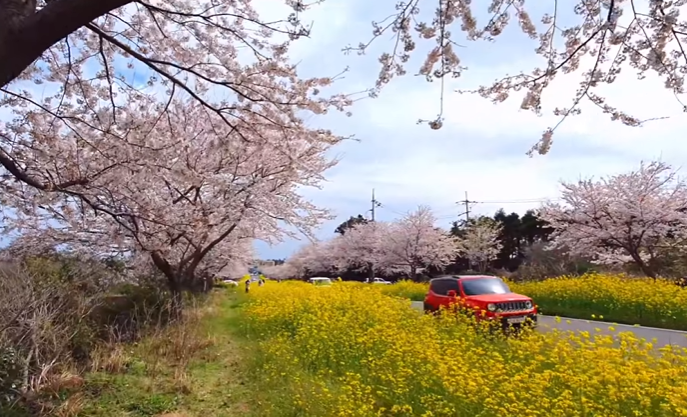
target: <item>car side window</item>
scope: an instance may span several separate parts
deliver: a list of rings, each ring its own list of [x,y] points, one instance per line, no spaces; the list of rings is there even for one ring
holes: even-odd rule
[[[460,289],[457,280],[453,279],[443,279],[441,280],[433,281],[431,285],[431,289],[435,294],[444,296],[448,296],[448,292],[453,289],[456,293],[460,294]]]
[[[457,295],[460,295],[460,288],[458,280],[447,280],[446,283],[446,294],[448,294],[448,292],[452,290],[456,292]]]
[[[431,289],[435,294],[442,295],[447,295],[448,290],[446,288],[445,280],[436,280],[431,282]]]

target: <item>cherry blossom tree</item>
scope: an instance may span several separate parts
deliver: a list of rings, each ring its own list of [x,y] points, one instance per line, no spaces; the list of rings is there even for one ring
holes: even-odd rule
[[[271,266],[267,266],[262,269],[263,274],[267,277],[271,279],[275,279],[280,280],[288,279],[296,277],[297,273],[290,263],[286,262],[281,264]]]
[[[663,249],[674,248],[683,249],[687,235],[687,186],[667,164],[661,162],[641,163],[638,170],[598,180],[588,179],[573,183],[563,182],[562,203],[548,203],[541,210],[540,217],[554,227],[553,246],[567,248],[574,254],[591,256],[599,264],[612,264],[633,262],[649,277],[657,277],[653,264]]]
[[[255,257],[255,252],[253,246],[253,239],[234,235],[226,239],[214,250],[200,262],[196,274],[198,279],[194,280],[198,287],[205,291],[211,288],[215,278],[221,276],[235,278],[239,278],[243,276],[252,264]]]
[[[468,259],[471,267],[476,266],[479,272],[485,272],[489,263],[497,257],[502,247],[499,237],[501,232],[501,228],[499,224],[492,219],[486,218],[471,222],[466,228],[463,234],[458,240],[458,252],[463,256]]]
[[[313,135],[319,133],[306,127],[302,117],[347,107],[352,101],[344,95],[327,96],[321,91],[334,82],[332,78],[299,79],[295,65],[288,62],[289,37],[295,39],[307,33],[294,14],[289,20],[268,24],[260,21],[250,2],[202,1],[143,2],[112,0],[97,3],[69,0],[50,1],[0,0],[0,8],[11,25],[0,28],[0,107],[11,112],[11,120],[0,121],[0,161],[5,179],[13,178],[42,191],[70,193],[102,172],[79,169],[53,177],[46,176],[42,167],[25,167],[25,150],[39,149],[58,161],[77,158],[83,163],[81,152],[108,153],[122,149],[122,142],[132,141],[129,133],[139,110],[157,114],[157,121],[174,117],[172,102],[189,101],[214,117],[213,125],[226,124],[222,129],[247,141],[266,135]],[[152,161],[154,151],[169,145],[143,134],[140,129],[134,145],[147,148]],[[56,134],[76,137],[80,143],[66,146],[54,139]],[[41,89],[40,97],[31,94],[37,84]],[[273,39],[275,33],[284,39]],[[17,42],[25,44],[17,49]]]
[[[184,91],[232,125],[237,106],[211,97],[208,87],[216,87],[236,98],[245,106],[269,107],[274,114],[291,113],[293,108],[322,107],[321,103],[305,100],[302,93],[330,83],[331,79],[298,80],[294,67],[286,62],[289,42],[311,34],[299,17],[312,5],[299,0],[283,0],[294,12],[277,22],[262,21],[254,7],[259,1],[203,0],[199,1],[87,0],[0,0],[0,86],[7,95],[2,105],[23,106],[73,120],[87,116],[96,97],[109,104],[115,114],[118,98],[142,93],[115,70],[118,62],[147,69],[146,84],[175,92]],[[641,117],[624,113],[618,104],[607,102],[598,89],[615,81],[623,68],[635,71],[642,77],[651,72],[661,77],[668,92],[679,97],[683,92],[687,61],[682,43],[687,35],[686,22],[679,18],[685,7],[684,2],[610,0],[606,2],[571,1],[536,5],[546,11],[539,16],[532,5],[523,1],[495,0],[488,3],[420,0],[398,1],[374,21],[372,38],[345,49],[365,53],[376,39],[393,35],[393,48],[380,55],[380,74],[371,95],[376,96],[393,78],[407,74],[411,54],[427,42],[432,47],[417,72],[431,81],[459,77],[466,69],[457,52],[462,41],[492,41],[516,34],[507,27],[515,21],[523,35],[533,43],[544,64],[497,80],[472,92],[499,104],[517,94],[523,109],[539,114],[542,110],[542,94],[559,75],[577,72],[582,75],[580,85],[569,106],[552,110],[562,120],[580,113],[581,101],[589,101],[612,119],[633,127],[644,123]],[[64,96],[72,99],[70,108],[58,105],[60,98],[49,103],[33,98],[21,86],[21,81],[56,84]],[[555,126],[551,126],[531,152],[546,153],[550,147]],[[428,121],[433,130],[442,127],[444,101],[441,97],[438,118]],[[8,146],[1,162],[14,176],[11,160],[14,154]],[[327,102],[340,108],[348,105],[348,98],[342,97]],[[239,58],[243,49],[255,58],[252,63],[242,63]],[[95,74],[85,74],[87,65],[99,67]],[[476,16],[486,12],[486,19],[480,23]]]
[[[418,268],[431,266],[441,268],[454,261],[458,253],[456,242],[450,234],[436,227],[436,218],[428,206],[419,206],[417,210],[409,213],[397,222],[393,222],[387,234],[383,239],[386,245],[385,262],[391,269],[408,274],[412,280],[416,280]]]
[[[250,119],[238,124],[252,124],[253,137],[241,135],[216,114],[194,101],[172,101],[163,105],[151,103],[148,107],[127,108],[118,123],[99,133],[91,131],[87,137],[47,123],[34,124],[26,136],[50,136],[58,151],[47,151],[47,143],[39,145],[21,137],[16,138],[17,147],[23,147],[16,162],[29,179],[22,181],[2,180],[4,205],[15,208],[16,215],[6,220],[13,231],[23,234],[52,235],[55,242],[102,252],[137,253],[137,259],[148,259],[166,278],[174,295],[195,284],[198,269],[206,259],[234,256],[237,245],[246,240],[260,239],[273,243],[294,234],[284,224],[310,236],[322,220],[330,218],[328,211],[319,209],[300,196],[298,187],[317,186],[324,171],[334,164],[324,153],[340,139],[326,132],[302,130],[297,136],[290,130],[278,130],[270,123]],[[74,183],[58,192],[53,192],[54,183]]]
[[[330,271],[334,268],[330,256],[331,241],[314,241],[299,248],[285,263],[288,273],[293,274],[293,277],[303,278],[315,273],[320,273]]]
[[[346,233],[334,239],[336,247],[331,252],[331,259],[338,270],[367,271],[370,278],[374,277],[377,272],[385,273],[389,271],[390,267],[387,254],[388,246],[386,241],[391,225],[385,222],[373,221],[354,225],[347,229]]]

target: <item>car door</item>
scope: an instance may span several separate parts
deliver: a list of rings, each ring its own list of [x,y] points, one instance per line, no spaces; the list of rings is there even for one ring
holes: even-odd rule
[[[438,309],[441,304],[442,298],[443,298],[442,294],[445,294],[444,287],[444,280],[440,279],[431,280],[427,295],[425,300],[425,304],[430,306],[432,310]]]
[[[449,305],[459,303],[461,299],[461,288],[458,279],[451,279],[446,281],[446,305],[449,306]]]
[[[449,296],[449,291],[454,290],[458,294],[459,287],[456,279],[441,279],[433,281],[431,290],[434,294],[436,298],[436,307],[442,306],[448,307],[451,303],[455,302],[455,297]]]

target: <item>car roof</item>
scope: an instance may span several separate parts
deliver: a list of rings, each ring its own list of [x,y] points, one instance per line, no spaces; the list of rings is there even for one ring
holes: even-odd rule
[[[326,277],[312,277],[314,278],[310,278],[310,280],[330,280],[330,278]]]
[[[498,279],[498,277],[487,275],[446,275],[444,276],[437,277],[435,278],[430,280],[430,282],[437,280],[444,280],[449,279],[462,280],[484,278]]]

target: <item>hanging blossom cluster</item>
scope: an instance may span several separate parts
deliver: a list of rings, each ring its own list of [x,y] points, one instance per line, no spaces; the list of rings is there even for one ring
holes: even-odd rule
[[[428,123],[432,129],[441,129],[443,118],[444,78],[458,78],[467,70],[456,51],[464,41],[497,41],[499,37],[515,35],[508,27],[517,24],[521,33],[534,44],[534,49],[543,64],[530,69],[524,68],[518,75],[507,75],[475,90],[459,91],[463,93],[476,94],[497,104],[517,95],[522,109],[540,115],[543,108],[542,97],[554,80],[562,75],[575,73],[580,75],[579,87],[566,108],[553,108],[553,114],[559,117],[559,122],[544,131],[541,138],[527,154],[547,154],[552,144],[554,131],[566,118],[581,114],[580,104],[584,101],[590,102],[613,120],[628,126],[638,126],[648,121],[622,110],[622,103],[610,103],[599,90],[604,85],[614,83],[623,70],[635,71],[641,80],[649,74],[660,76],[671,96],[678,97],[684,93],[685,75],[687,71],[687,57],[685,46],[687,42],[687,21],[679,18],[687,5],[685,1],[648,1],[639,3],[631,0],[590,1],[586,0],[540,2],[521,0],[492,0],[485,2],[445,0],[411,0],[397,2],[394,14],[374,23],[372,38],[347,50],[365,53],[376,39],[394,36],[393,49],[380,55],[380,70],[375,93],[398,76],[406,75],[408,62],[424,40],[433,44],[418,72],[430,81],[437,80],[442,83],[439,114],[436,119],[418,121]],[[423,19],[428,10],[433,10],[430,18]],[[478,21],[477,15],[487,14],[483,21]],[[679,107],[685,107],[678,98]]]
[[[293,12],[280,21],[261,21],[254,1],[205,0],[192,2],[188,0],[106,0],[94,3],[89,0],[0,0],[0,18],[5,23],[0,30],[0,84],[5,94],[1,106],[31,107],[74,122],[93,113],[95,99],[109,102],[109,109],[100,104],[97,111],[117,114],[118,105],[154,91],[173,95],[183,92],[231,125],[244,112],[264,113],[266,120],[285,119],[298,124],[297,112],[304,109],[320,114],[333,107],[343,111],[352,101],[345,94],[314,98],[315,94],[332,83],[332,77],[301,79],[286,58],[290,42],[312,35],[308,27],[300,21],[304,12],[325,0],[307,3],[299,0],[284,0]],[[508,75],[470,92],[499,103],[517,95],[523,110],[542,113],[542,96],[558,76],[575,73],[582,77],[568,107],[552,109],[561,122],[548,128],[529,154],[549,152],[555,130],[566,118],[580,114],[582,101],[589,101],[612,119],[629,126],[640,126],[646,119],[624,112],[620,103],[610,103],[599,90],[601,86],[615,82],[622,71],[634,71],[641,79],[652,73],[662,78],[666,89],[676,97],[683,95],[687,60],[684,44],[687,39],[687,22],[680,18],[687,2],[651,0],[639,3],[627,0],[551,2],[544,5],[524,0],[492,0],[483,3],[451,0],[403,0],[383,12],[383,20],[373,21],[372,37],[366,41],[355,40],[344,50],[364,54],[375,40],[392,35],[392,48],[379,56],[380,70],[372,97],[396,77],[406,75],[411,57],[426,42],[431,46],[417,72],[428,80],[442,83],[439,116],[427,123],[434,129],[442,128],[444,79],[460,77],[466,69],[457,52],[465,41],[497,41],[499,37],[516,35],[508,25],[517,25],[521,33],[532,42],[542,64],[514,75]],[[45,86],[46,96],[32,97],[24,87],[28,82]],[[136,76],[122,75],[121,66],[136,70]],[[6,167],[14,151],[7,147],[8,156],[0,161]]]
[[[572,183],[563,182],[562,203],[548,203],[541,209],[540,216],[555,229],[552,246],[564,248],[577,255],[595,254],[595,261],[602,264],[622,264],[631,262],[637,265],[647,276],[656,277],[655,262],[669,250],[684,251],[687,243],[687,185],[670,166],[662,162],[643,163],[636,171],[597,180],[590,179]]]
[[[415,278],[420,269],[432,266],[440,269],[454,261],[457,255],[457,243],[449,233],[436,227],[436,218],[428,207],[422,206],[395,222],[371,222],[364,224],[358,224],[348,229],[345,233],[330,240],[317,242],[304,246],[284,263],[270,272],[278,277],[285,278],[301,277],[314,273],[335,273],[347,270],[370,271],[387,274],[392,273],[407,274],[411,279]]]

